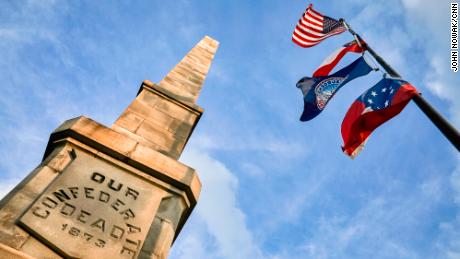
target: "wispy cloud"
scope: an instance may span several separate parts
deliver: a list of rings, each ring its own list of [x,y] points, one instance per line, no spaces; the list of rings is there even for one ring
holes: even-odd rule
[[[194,145],[207,150],[221,150],[236,151],[240,150],[249,151],[258,151],[265,152],[285,157],[299,156],[303,155],[308,151],[303,144],[290,138],[284,139],[274,137],[276,136],[264,135],[254,135],[252,136],[248,134],[240,135],[235,135],[235,138],[214,136],[200,134],[193,140],[196,145]]]
[[[439,97],[449,101],[450,105],[450,115],[455,125],[460,128],[460,105],[458,101],[460,97],[460,91],[457,86],[460,82],[460,79],[457,74],[450,70],[450,48],[449,44],[450,36],[450,22],[448,14],[450,13],[450,6],[448,3],[440,4],[436,2],[424,0],[403,0],[403,4],[410,15],[406,16],[407,22],[406,26],[412,30],[407,31],[412,38],[411,46],[423,45],[425,58],[428,60],[428,67],[420,72],[424,74],[423,82],[432,93]],[[414,23],[424,25],[413,29]]]
[[[437,246],[439,258],[447,258],[451,259],[456,258],[460,258],[460,205],[460,162],[459,162],[457,166],[453,172],[450,178],[450,183],[453,190],[453,201],[455,202],[457,209],[456,207],[455,215],[452,220],[443,222],[439,224],[440,234],[437,241]],[[460,160],[460,156],[457,158]]]
[[[408,191],[404,196],[392,197],[377,196],[372,198],[354,214],[338,214],[333,217],[320,218],[317,230],[313,238],[303,246],[309,258],[364,258],[368,257],[377,258],[419,258],[424,256],[417,250],[408,245],[398,234],[414,228],[419,224],[418,218],[430,213],[442,194],[440,182],[434,179],[423,183],[414,191]]]
[[[238,179],[222,163],[212,158],[204,150],[187,149],[181,160],[187,164],[193,165],[198,172],[203,185],[199,203],[193,216],[201,218],[201,225],[205,225],[207,230],[216,243],[215,249],[208,250],[206,256],[201,258],[263,258],[258,246],[255,241],[251,231],[247,228],[246,217],[245,213],[238,207],[237,197],[238,185]],[[193,243],[201,247],[203,246],[197,238],[197,232],[189,234],[185,233],[184,241],[178,249],[174,253],[178,255],[182,254],[189,249],[188,243]]]

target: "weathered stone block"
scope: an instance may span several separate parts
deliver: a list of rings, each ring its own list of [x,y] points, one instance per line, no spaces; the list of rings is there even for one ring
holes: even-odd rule
[[[158,85],[147,80],[143,82],[138,96],[110,128],[83,116],[66,121],[51,134],[42,163],[8,194],[0,203],[0,258],[38,258],[42,259],[71,258],[166,258],[171,246],[197,202],[202,187],[195,170],[177,161],[203,111],[195,102],[203,83],[218,43],[206,36]]]

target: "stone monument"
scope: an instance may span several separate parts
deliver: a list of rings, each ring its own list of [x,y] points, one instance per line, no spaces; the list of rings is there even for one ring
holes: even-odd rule
[[[166,258],[171,246],[197,202],[201,185],[195,170],[177,161],[204,110],[195,104],[218,46],[218,42],[206,36],[179,62],[158,85],[147,80],[143,82],[137,96],[110,128],[83,116],[66,121],[51,134],[42,163],[34,170],[0,202],[0,258]]]

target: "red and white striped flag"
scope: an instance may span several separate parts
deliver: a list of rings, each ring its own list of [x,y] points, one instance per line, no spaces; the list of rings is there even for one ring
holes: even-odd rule
[[[351,52],[358,53],[362,53],[365,51],[365,47],[358,44],[356,40],[354,40],[344,45],[335,51],[323,61],[323,62],[319,67],[313,74],[313,77],[325,76],[329,75],[329,74],[343,57],[344,57],[346,53]],[[364,42],[361,43],[364,44]]]
[[[292,37],[292,41],[298,45],[305,48],[314,46],[319,43],[323,40],[333,35],[339,34],[347,30],[346,29],[342,22],[326,16],[324,16],[313,9],[313,5],[311,3],[306,10],[304,14],[300,19],[293,33]]]

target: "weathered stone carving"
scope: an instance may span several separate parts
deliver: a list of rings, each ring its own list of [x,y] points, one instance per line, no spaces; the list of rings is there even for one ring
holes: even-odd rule
[[[148,81],[143,82],[136,98],[110,128],[82,116],[65,122],[51,134],[42,163],[0,202],[0,258],[166,258],[173,242],[196,204],[201,186],[195,170],[177,161],[203,111],[195,103],[218,46],[215,40],[205,36],[158,85]]]

